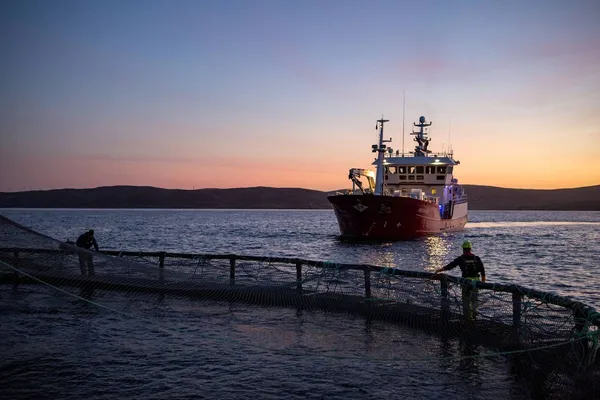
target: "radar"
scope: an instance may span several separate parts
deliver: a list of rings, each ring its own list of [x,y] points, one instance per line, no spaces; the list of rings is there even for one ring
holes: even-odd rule
[[[425,123],[426,120],[424,116],[422,116],[419,118],[419,122],[421,123]]]

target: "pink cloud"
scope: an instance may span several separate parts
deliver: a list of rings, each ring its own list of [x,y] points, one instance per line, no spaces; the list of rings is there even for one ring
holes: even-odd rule
[[[600,54],[600,49],[597,38],[592,38],[576,41],[557,38],[549,38],[542,42],[526,42],[516,47],[514,51],[514,56],[519,58],[528,59],[537,59],[560,58],[567,56],[575,56],[578,58],[583,55],[595,55],[597,58]]]

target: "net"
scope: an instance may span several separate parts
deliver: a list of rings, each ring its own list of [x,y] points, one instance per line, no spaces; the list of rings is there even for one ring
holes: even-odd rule
[[[543,397],[588,395],[597,391],[598,351],[600,316],[593,308],[567,298],[515,285],[498,285],[445,276],[372,265],[350,264],[289,258],[248,256],[231,254],[194,254],[155,252],[114,251],[94,252],[52,238],[26,228],[4,217],[0,217],[0,274],[2,283],[17,285],[36,284],[46,286],[49,290],[88,301],[117,313],[129,312],[85,295],[96,290],[169,296],[197,301],[210,301],[251,304],[260,307],[283,307],[310,312],[314,310],[359,316],[368,320],[378,320],[411,327],[443,340],[454,340],[483,348],[485,352],[452,354],[448,357],[460,363],[471,358],[510,358],[513,368],[519,376],[524,376],[532,392]],[[401,359],[403,365],[426,364],[435,369],[440,358],[410,354]],[[339,353],[329,351],[325,356],[338,357]],[[161,327],[166,333],[173,334],[168,328]]]

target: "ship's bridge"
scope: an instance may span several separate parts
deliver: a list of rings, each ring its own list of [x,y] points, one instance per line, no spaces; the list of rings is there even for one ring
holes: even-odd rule
[[[460,162],[452,158],[452,156],[446,154],[442,156],[433,155],[424,157],[406,156],[390,156],[384,158],[383,163],[384,184],[388,186],[391,185],[424,185],[427,187],[441,185],[450,185],[453,177],[453,166],[460,164]],[[377,164],[376,160],[373,165]]]

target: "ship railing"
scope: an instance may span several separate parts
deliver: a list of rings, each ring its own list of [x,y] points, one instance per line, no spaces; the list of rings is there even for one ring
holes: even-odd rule
[[[359,195],[368,194],[369,192],[367,191],[364,193],[359,190],[346,190],[348,191],[339,192],[341,191],[336,192],[336,195]]]
[[[467,196],[465,195],[461,196],[457,196],[455,198],[454,196],[452,200],[454,204],[462,204],[467,202],[468,200]]]
[[[397,152],[399,153],[394,152],[392,153],[386,152],[384,158],[403,157],[414,157],[418,158],[427,157],[431,158],[438,157],[446,157],[453,158],[454,153],[445,151],[439,152],[433,152],[426,154],[428,155],[420,156],[415,156],[414,151],[410,151],[412,152]]]
[[[412,198],[424,201],[430,203],[435,204],[439,204],[439,197],[433,196],[429,196],[425,195],[420,197],[420,196],[406,192],[399,191],[395,190],[393,191],[385,190],[383,195],[394,197],[401,197]]]
[[[396,197],[413,198],[434,204],[439,204],[439,197],[433,196],[423,196],[422,198],[413,196],[409,193],[400,191],[401,192],[395,191],[384,190],[383,196]],[[346,191],[338,191],[334,194],[339,195],[360,195],[364,193],[357,191],[348,190]],[[457,204],[462,202],[464,201],[457,201]]]

